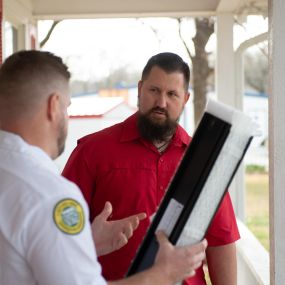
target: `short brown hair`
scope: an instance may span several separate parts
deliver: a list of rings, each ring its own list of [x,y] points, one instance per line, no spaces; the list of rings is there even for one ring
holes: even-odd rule
[[[2,112],[10,113],[25,112],[33,108],[34,105],[45,97],[44,94],[49,92],[54,88],[58,88],[62,82],[68,82],[70,78],[70,73],[67,67],[63,62],[61,58],[49,52],[33,50],[21,51],[13,54],[5,60],[0,69],[0,117]]]
[[[174,53],[167,52],[163,52],[155,55],[150,58],[147,63],[143,70],[142,75],[142,81],[146,79],[150,73],[153,67],[156,66],[168,73],[175,72],[179,72],[183,74],[184,78],[184,88],[186,92],[188,91],[190,78],[190,70],[188,65],[181,57]]]

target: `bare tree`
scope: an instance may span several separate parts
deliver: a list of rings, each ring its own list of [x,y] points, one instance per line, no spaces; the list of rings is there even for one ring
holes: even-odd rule
[[[213,74],[212,73],[214,69],[209,66],[208,54],[205,49],[206,46],[210,37],[214,32],[214,22],[212,18],[195,18],[196,33],[192,40],[194,47],[194,52],[192,55],[191,50],[182,34],[182,25],[184,18],[177,18],[179,29],[179,36],[192,63],[193,73],[192,71],[194,98],[194,116],[195,126],[199,122],[204,110],[206,102],[208,82],[209,75]],[[160,45],[161,39],[159,35],[159,30],[151,25],[148,24],[149,27],[155,35]],[[142,20],[140,21],[144,24],[147,24]]]
[[[195,18],[196,34],[192,39],[194,47],[194,54],[191,53],[190,48],[185,40],[182,35],[181,29],[183,20],[182,18],[178,18],[179,28],[179,35],[182,42],[192,63],[193,72],[192,73],[193,80],[194,102],[194,116],[195,126],[199,122],[205,107],[207,97],[208,85],[208,81],[209,75],[213,72],[213,68],[210,67],[208,58],[209,54],[206,52],[205,48],[211,35],[213,34],[214,30],[214,23],[213,19],[209,18]],[[103,80],[102,85],[108,86],[112,86],[116,82],[121,81],[118,77],[118,72],[113,72],[108,80]],[[41,48],[46,44],[55,28],[60,21],[54,21],[44,39],[40,43]],[[150,26],[151,30],[155,34],[157,38],[159,44],[161,41],[159,34],[158,29]],[[122,71],[123,70],[119,69],[121,75],[122,77]],[[128,82],[133,81],[129,79]],[[144,24],[144,21],[140,21]],[[126,74],[123,75],[127,77]]]
[[[210,67],[208,58],[209,54],[206,52],[205,48],[211,35],[214,33],[214,23],[213,19],[209,18],[195,18],[196,33],[192,40],[193,41],[195,54],[193,55],[190,50],[190,49],[182,35],[181,29],[183,18],[178,18],[179,26],[179,35],[182,42],[192,63],[193,73],[192,71],[193,80],[194,102],[194,117],[195,125],[197,125],[200,120],[204,110],[206,102],[207,97],[208,85],[208,79],[209,75],[213,72],[213,68]]]
[[[40,43],[40,48],[41,48],[46,44],[55,28],[57,25],[57,24],[61,22],[61,20],[56,20],[58,21],[53,21],[53,22],[45,37],[44,38]]]
[[[141,24],[146,25],[151,29],[151,30],[155,36],[156,39],[158,43],[158,45],[161,45],[162,40],[160,36],[159,29],[158,29],[155,27],[146,23],[143,18],[139,18],[137,19]]]

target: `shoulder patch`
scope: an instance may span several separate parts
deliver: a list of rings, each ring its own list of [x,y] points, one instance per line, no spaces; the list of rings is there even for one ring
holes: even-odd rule
[[[80,203],[75,200],[71,199],[63,199],[56,204],[54,208],[53,214],[53,218],[56,225],[61,231],[67,234],[73,235],[78,234],[83,230],[85,222],[84,212],[82,207]]]

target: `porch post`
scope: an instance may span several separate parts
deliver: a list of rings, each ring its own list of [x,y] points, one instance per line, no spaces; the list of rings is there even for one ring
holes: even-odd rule
[[[274,285],[285,284],[285,242],[285,228],[284,224],[285,210],[285,127],[284,129],[285,115],[284,109],[285,105],[285,85],[284,81],[285,69],[285,23],[284,18],[285,4],[284,0],[269,0],[270,30],[270,37],[269,44],[270,56],[269,60],[270,64],[270,83],[269,106],[269,179],[270,201],[270,284]]]
[[[229,13],[221,13],[217,15],[216,30],[217,41],[216,56],[216,82],[215,86],[218,100],[236,108],[240,109],[242,108],[241,104],[237,104],[242,101],[241,97],[237,101],[235,90],[235,55],[233,45],[233,27],[234,21],[233,14]],[[236,215],[240,220],[244,221],[245,212],[244,209],[244,172],[243,165],[241,165],[230,187],[230,192]]]

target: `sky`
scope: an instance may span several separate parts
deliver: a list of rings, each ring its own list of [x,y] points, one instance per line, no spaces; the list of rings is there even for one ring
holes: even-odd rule
[[[85,80],[107,75],[109,71],[123,65],[131,69],[142,69],[149,57],[161,50],[166,50],[175,51],[180,54],[184,53],[182,46],[177,45],[178,40],[177,27],[174,22],[168,19],[161,19],[152,21],[159,29],[159,35],[165,39],[160,43],[156,36],[147,23],[134,19],[98,19],[96,20],[65,20],[57,26],[50,40],[44,48],[45,50],[49,50],[54,52],[66,59],[66,62],[70,67],[75,78]],[[165,32],[171,33],[171,37],[166,38]],[[39,27],[39,33],[41,36],[41,24]],[[184,57],[187,57],[185,53]]]
[[[104,19],[64,20],[57,25],[50,38],[43,50],[51,51],[62,57],[69,67],[72,73],[72,79],[87,81],[97,80],[108,75],[111,71],[121,67],[127,68],[130,72],[135,71],[140,72],[149,58],[153,55],[159,52],[166,51],[174,52],[178,54],[187,62],[191,65],[190,61],[179,37],[177,20],[169,18],[147,18],[143,19]],[[242,41],[260,33],[267,31],[268,27],[267,20],[259,16],[250,16],[243,25],[234,27],[234,47],[237,47]],[[195,34],[194,24],[192,19],[186,19],[183,24],[182,29],[183,36],[188,39],[187,43],[191,46],[191,39]],[[44,36],[51,25],[51,21],[39,21],[39,40],[43,39]],[[215,51],[215,35],[210,38],[207,48],[208,51]],[[153,27],[157,32],[153,32]]]

